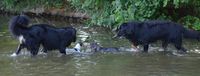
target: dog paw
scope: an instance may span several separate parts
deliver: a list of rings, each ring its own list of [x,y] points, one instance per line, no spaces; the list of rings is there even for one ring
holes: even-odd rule
[[[9,55],[12,57],[16,57],[18,55],[15,53],[11,54],[13,55]]]

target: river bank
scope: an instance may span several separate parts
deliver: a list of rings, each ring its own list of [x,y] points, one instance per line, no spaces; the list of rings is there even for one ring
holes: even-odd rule
[[[4,9],[0,9],[0,14],[3,15],[17,15],[24,14],[30,16],[28,17],[37,18],[43,18],[53,20],[62,20],[70,22],[78,23],[82,22],[81,23],[85,20],[89,19],[90,18],[89,15],[85,14],[87,13],[82,13],[78,11],[76,11],[68,10],[67,12],[66,8],[50,8],[46,9],[46,8],[41,7],[39,8],[35,8],[27,10],[21,11],[8,10]]]

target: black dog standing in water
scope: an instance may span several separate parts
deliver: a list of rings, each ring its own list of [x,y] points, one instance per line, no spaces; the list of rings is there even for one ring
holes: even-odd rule
[[[173,22],[167,21],[148,21],[144,22],[130,22],[124,23],[120,25],[119,29],[117,29],[117,35],[114,37],[121,37],[121,36],[126,38],[127,39],[131,42],[132,42],[133,46],[143,45],[144,52],[148,52],[149,44],[158,40],[161,40],[162,42],[162,46],[165,50],[168,45],[168,43],[172,43],[176,48],[178,50],[182,50],[180,51],[186,52],[186,50],[183,46],[182,48],[182,38],[188,38],[200,40],[200,33],[198,31],[190,30],[189,30],[185,28],[181,25]]]
[[[12,18],[9,24],[9,29],[12,34],[15,38],[19,39],[20,43],[17,49],[15,54],[13,55],[18,55],[20,53],[21,49],[26,48],[30,51],[31,55],[37,55],[40,45],[41,44],[43,45],[44,51],[45,52],[47,52],[49,50],[53,50],[58,49],[62,54],[66,54],[65,49],[65,48],[71,44],[71,43],[76,41],[76,30],[74,28],[70,27],[57,28],[49,25],[47,24],[37,24],[29,26],[28,27],[29,22],[29,18],[27,16],[23,15],[19,15]]]

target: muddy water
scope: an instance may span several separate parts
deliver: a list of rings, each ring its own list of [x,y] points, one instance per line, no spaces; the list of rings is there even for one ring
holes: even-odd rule
[[[131,52],[127,53],[114,54],[110,53],[99,53],[87,55],[75,55],[59,56],[58,51],[54,51],[50,52],[46,55],[40,54],[35,57],[31,57],[24,53],[16,57],[9,57],[15,50],[17,46],[18,41],[10,36],[10,34],[7,29],[8,25],[8,21],[10,17],[1,16],[0,19],[0,72],[0,76],[199,76],[200,74],[200,46],[199,48],[200,42],[192,40],[184,40],[184,47],[188,48],[189,53],[185,55],[175,55],[170,53],[175,50],[173,46],[168,46],[169,53],[160,52],[160,43],[152,44],[150,48],[151,52],[148,54],[141,53],[135,54]],[[69,25],[73,25],[78,31],[78,41],[84,41],[85,45],[82,51],[88,50],[87,44],[91,42],[97,42],[101,45],[107,47],[123,47],[128,49],[131,47],[129,42],[126,39],[114,40],[110,38],[114,35],[110,30],[104,28],[96,27],[87,28],[86,26],[74,24],[70,24],[63,21],[51,21],[44,19],[43,20],[37,19],[32,19],[33,23],[49,23],[57,26],[57,27]],[[73,44],[69,47],[72,47],[76,44]],[[24,49],[23,52],[27,52]]]

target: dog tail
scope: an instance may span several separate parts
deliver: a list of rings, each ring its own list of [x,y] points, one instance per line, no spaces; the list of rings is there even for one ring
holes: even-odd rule
[[[29,18],[27,16],[23,15],[17,15],[19,16],[15,16],[12,18],[11,19],[9,22],[9,30],[12,34],[12,35],[16,37],[17,36],[18,36],[22,33],[23,29],[27,28],[29,23]]]
[[[195,30],[184,29],[183,36],[185,38],[191,39],[195,39],[199,41],[200,41],[200,32]]]

